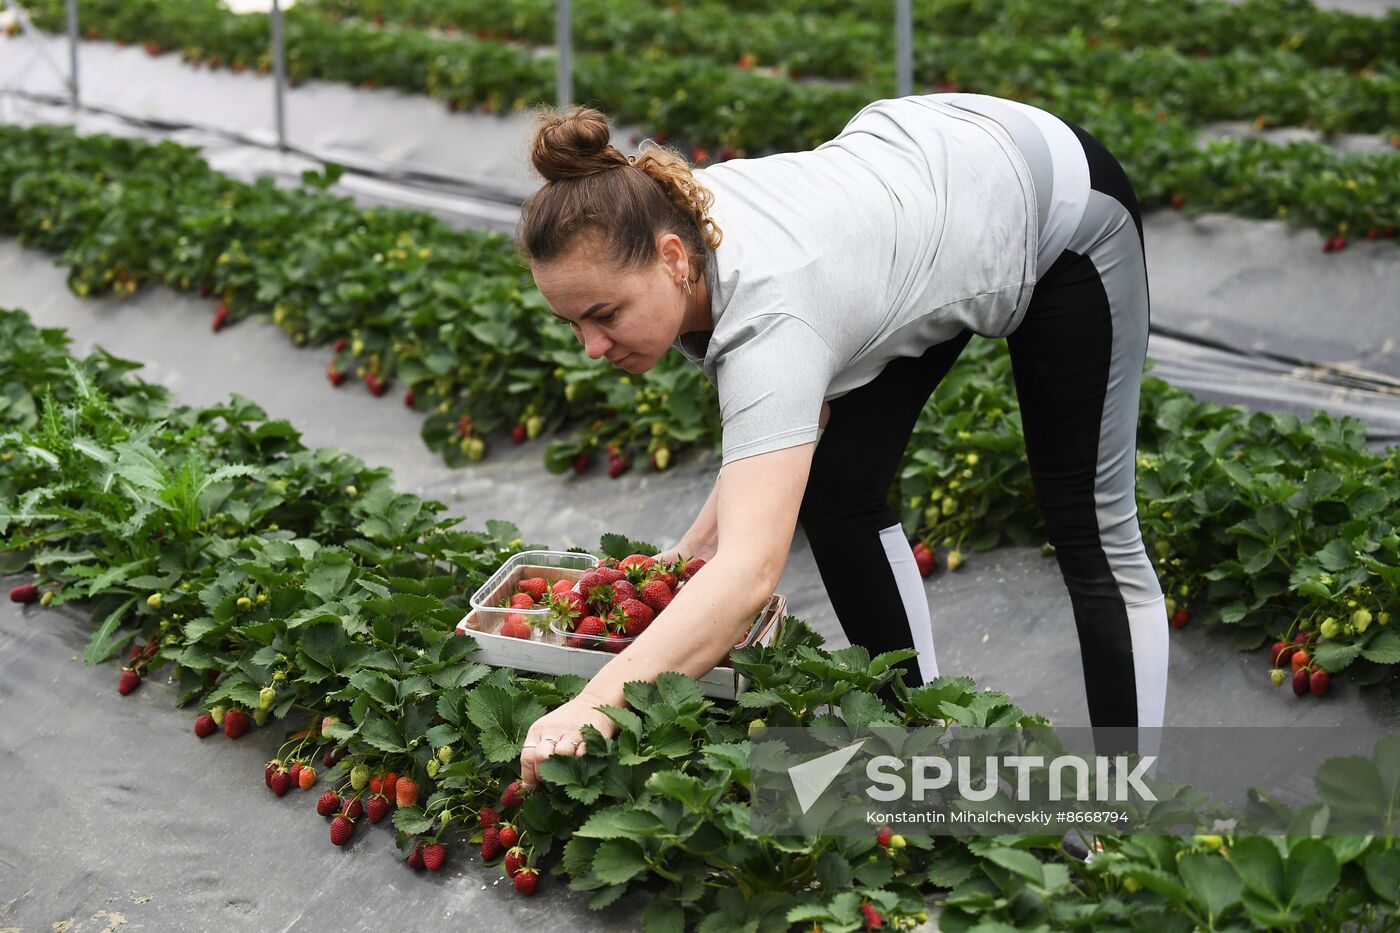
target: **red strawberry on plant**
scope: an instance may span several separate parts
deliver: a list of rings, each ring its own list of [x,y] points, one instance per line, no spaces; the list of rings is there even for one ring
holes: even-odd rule
[[[377,397],[382,396],[387,388],[387,383],[383,382],[376,372],[372,371],[366,374],[365,381],[367,387],[371,393]]]
[[[328,817],[333,815],[341,808],[341,801],[338,795],[332,791],[328,791],[319,796],[316,806],[316,812],[323,817]]]
[[[294,784],[298,781],[302,767],[301,761],[294,761],[289,770],[289,775]]]
[[[539,875],[538,870],[525,865],[514,876],[513,881],[516,891],[525,896],[532,896],[537,888]]]
[[[217,731],[217,726],[214,722],[212,716],[206,714],[202,714],[195,720],[194,731],[199,738],[205,738]]]
[[[516,425],[512,430],[511,436],[513,444],[520,445],[524,443],[527,438],[527,427],[522,423]]]
[[[246,732],[250,719],[246,713],[239,708],[235,707],[230,709],[225,713],[224,724],[224,731],[226,736],[231,739],[236,739]]]
[[[119,682],[119,693],[124,696],[132,692],[141,682],[141,675],[131,668],[124,668],[121,674]]]
[[[1171,625],[1174,629],[1179,630],[1183,628],[1189,620],[1189,614],[1185,605],[1177,608],[1171,617]]]
[[[10,592],[10,599],[12,602],[24,604],[32,603],[39,599],[39,595],[37,587],[32,583],[26,583],[13,588]]]
[[[1293,645],[1285,641],[1278,641],[1273,644],[1271,651],[1271,662],[1276,667],[1282,667],[1286,661],[1290,659],[1295,649]]]
[[[412,408],[414,405],[415,398],[413,389],[410,388],[406,390],[404,397],[404,406]]]
[[[345,373],[338,369],[333,361],[328,365],[327,372],[327,377],[331,384],[336,387],[340,386],[345,380]]]
[[[1300,696],[1307,695],[1310,691],[1310,676],[1308,670],[1304,668],[1299,668],[1294,671],[1292,678],[1292,688],[1295,695]]]
[[[330,841],[337,846],[342,846],[347,843],[353,834],[354,823],[343,814],[335,816],[330,825]]]
[[[610,457],[608,469],[608,475],[612,478],[617,478],[623,474],[628,468],[629,464],[626,458],[621,456]]]
[[[211,327],[214,332],[218,332],[225,325],[230,313],[226,303],[221,302],[216,306],[216,311],[213,317]]]
[[[581,474],[585,472],[589,468],[591,461],[590,455],[586,450],[577,455],[573,463],[573,468],[576,473]]]
[[[371,796],[366,807],[368,819],[373,823],[377,823],[385,817],[390,809],[387,799],[381,794],[376,794]]]
[[[1320,696],[1326,693],[1330,685],[1330,673],[1320,669],[1315,669],[1311,674],[1308,680],[1309,689],[1312,694],[1316,696]]]
[[[913,555],[921,577],[928,577],[936,567],[936,557],[924,542],[920,541],[913,546]]]
[[[504,861],[503,866],[508,876],[513,877],[525,866],[527,861],[526,854],[524,849],[517,846],[510,849],[506,854]]]
[[[517,778],[509,784],[503,793],[501,802],[504,808],[509,809],[522,805],[524,801],[522,782]]]
[[[284,796],[291,787],[292,781],[290,774],[286,769],[279,769],[272,774],[271,783],[271,790],[279,797]]]
[[[881,825],[876,831],[875,838],[878,845],[885,848],[889,848],[893,834],[890,827]]]
[[[496,825],[502,820],[495,809],[489,806],[483,806],[478,812],[479,824],[484,828]]]
[[[395,786],[395,792],[398,807],[415,806],[419,793],[419,787],[416,781],[406,776],[397,779]]]
[[[407,859],[407,863],[410,868],[416,869],[424,867],[423,853],[425,847],[422,842],[417,843]]]
[[[471,435],[473,424],[471,417],[467,415],[463,415],[459,418],[458,425],[458,431],[461,437],[465,438]]]
[[[660,613],[669,605],[673,598],[673,593],[670,587],[662,580],[654,580],[643,587],[640,593],[640,599],[656,613]]]
[[[498,840],[503,848],[509,849],[514,847],[519,839],[518,832],[512,824],[506,823],[498,827]]]
[[[1311,660],[1310,656],[1306,650],[1299,648],[1293,654],[1291,658],[1291,664],[1292,668],[1295,672],[1308,666]]]
[[[484,830],[481,846],[481,854],[483,861],[490,861],[501,854],[502,848],[499,838],[499,829],[492,825]]]
[[[392,802],[396,799],[398,776],[396,772],[392,771],[384,772],[382,787],[382,793]]]
[[[338,354],[346,349],[348,345],[348,338],[342,336],[336,340],[333,346],[333,351]]]
[[[518,590],[531,596],[534,600],[538,601],[543,599],[549,590],[549,585],[545,579],[537,577],[521,580],[517,585]]]
[[[422,859],[424,867],[431,871],[439,870],[444,862],[446,852],[444,847],[438,843],[434,843],[425,847],[422,852]]]
[[[351,820],[358,820],[364,813],[364,806],[359,796],[353,796],[344,801],[343,811]]]
[[[867,903],[860,905],[864,920],[864,925],[863,929],[868,932],[882,928],[884,925],[884,918],[873,905],[867,902]]]

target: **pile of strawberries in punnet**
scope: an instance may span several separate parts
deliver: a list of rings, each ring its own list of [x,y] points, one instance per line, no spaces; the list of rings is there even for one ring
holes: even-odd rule
[[[665,562],[646,555],[632,554],[622,559],[606,558],[576,581],[560,580],[551,587],[542,577],[522,579],[501,606],[517,610],[547,609],[548,613],[535,613],[533,619],[522,611],[508,614],[499,634],[526,640],[544,633],[545,627],[566,637],[567,647],[603,649],[617,654],[648,627],[661,612],[667,608],[680,588],[706,564],[702,558],[694,557]]]

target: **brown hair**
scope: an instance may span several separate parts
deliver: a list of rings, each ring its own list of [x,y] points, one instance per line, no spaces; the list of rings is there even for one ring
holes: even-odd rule
[[[576,106],[563,113],[543,107],[531,148],[531,161],[546,183],[525,201],[515,243],[526,260],[545,264],[564,255],[582,232],[599,236],[612,261],[625,270],[637,269],[657,259],[656,238],[668,232],[678,235],[685,245],[693,271],[703,275],[706,261],[705,247],[718,248],[723,234],[707,214],[714,200],[713,194],[697,182],[687,161],[673,150],[654,145],[635,157],[627,156],[610,144],[608,117],[596,109]]]

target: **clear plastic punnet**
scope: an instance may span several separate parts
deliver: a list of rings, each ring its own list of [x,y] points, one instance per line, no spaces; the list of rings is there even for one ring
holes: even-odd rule
[[[520,552],[509,558],[471,597],[470,604],[478,618],[478,630],[491,634],[501,634],[501,628],[511,616],[520,616],[531,628],[531,640],[554,644],[563,644],[550,627],[550,612],[548,608],[522,609],[511,608],[508,604],[520,581],[536,577],[543,578],[550,587],[562,579],[572,584],[585,572],[597,565],[599,559],[589,554],[565,551],[534,550]]]

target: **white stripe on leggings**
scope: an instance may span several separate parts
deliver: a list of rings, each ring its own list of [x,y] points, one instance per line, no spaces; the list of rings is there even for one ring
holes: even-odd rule
[[[919,652],[916,659],[922,680],[926,684],[939,676],[935,655],[933,633],[928,602],[921,576],[910,545],[905,536],[901,525],[897,524],[878,532],[905,610],[913,646]]]

